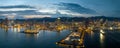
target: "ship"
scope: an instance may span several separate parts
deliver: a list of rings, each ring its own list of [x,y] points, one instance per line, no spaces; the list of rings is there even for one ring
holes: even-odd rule
[[[25,29],[27,30],[22,31],[22,33],[31,34],[36,34],[40,32],[37,30]]]
[[[29,27],[31,28],[28,28],[23,31],[22,32],[22,33],[31,34],[35,34],[39,33],[39,29],[33,27]]]

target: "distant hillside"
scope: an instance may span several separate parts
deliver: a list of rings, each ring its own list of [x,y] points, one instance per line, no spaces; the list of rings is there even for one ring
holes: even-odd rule
[[[102,20],[115,21],[120,21],[120,18],[114,17],[109,17],[101,16],[97,16],[95,17],[87,17],[89,18],[81,17],[60,17],[61,19],[60,20],[64,22],[67,21],[71,21],[69,22],[74,21],[78,21],[76,22],[81,21],[87,21],[85,20],[90,21],[94,21],[102,19]],[[16,21],[42,21],[53,22],[57,20],[57,18],[32,18],[30,19],[16,19]],[[4,20],[2,19],[0,19],[0,20]]]

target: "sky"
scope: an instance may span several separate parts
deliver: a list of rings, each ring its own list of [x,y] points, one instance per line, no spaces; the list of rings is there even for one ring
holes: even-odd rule
[[[103,15],[105,16],[116,17],[120,17],[120,0],[0,0],[0,16],[1,16],[0,18],[4,17],[13,18],[36,18],[51,17],[84,17],[99,16]]]

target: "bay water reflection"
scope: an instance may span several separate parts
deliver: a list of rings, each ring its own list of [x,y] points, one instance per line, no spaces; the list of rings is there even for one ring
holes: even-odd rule
[[[40,33],[36,34],[28,34],[20,33],[21,30],[25,30],[22,28],[10,28],[6,29],[0,28],[0,48],[64,48],[55,44],[55,43],[66,37],[69,33],[70,35],[70,31],[68,30],[64,30],[60,32],[54,31],[52,31],[42,30],[38,32]],[[120,30],[111,31],[107,30],[106,31],[105,29],[104,34],[99,32],[100,31],[96,31],[89,33],[91,34],[86,33],[85,36],[84,42],[85,48],[119,48],[120,42]]]
[[[96,31],[90,33],[92,34],[86,34],[85,38],[85,42],[84,43],[86,48],[120,48],[120,30],[104,30],[104,32]]]
[[[52,31],[48,31],[46,30],[44,31],[42,30],[38,32],[40,33],[36,34],[27,34],[21,33],[18,31],[23,29],[10,28],[8,29],[1,29],[0,27],[0,32],[1,30],[0,35],[0,39],[1,37],[0,42],[0,48],[62,48],[54,43],[58,42],[56,41],[59,41],[70,33],[70,31],[68,30],[64,30],[60,32]]]

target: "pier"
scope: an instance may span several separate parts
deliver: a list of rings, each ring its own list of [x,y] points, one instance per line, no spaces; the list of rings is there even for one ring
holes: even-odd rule
[[[58,42],[55,43],[58,44],[60,46],[62,46],[68,48],[84,48],[84,32],[71,32],[70,34]]]

